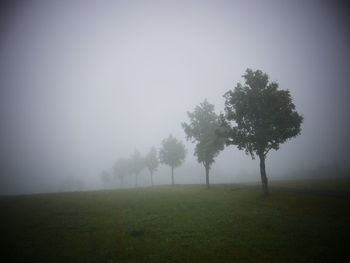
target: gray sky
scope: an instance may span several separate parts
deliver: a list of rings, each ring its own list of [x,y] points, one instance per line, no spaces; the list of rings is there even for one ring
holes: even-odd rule
[[[305,117],[301,135],[282,146],[280,150],[269,155],[266,170],[271,174],[283,174],[289,171],[331,164],[347,165],[350,129],[348,114],[350,110],[349,104],[350,48],[347,7],[340,3],[334,4],[323,1],[22,1],[2,6],[0,33],[0,75],[1,131],[0,135],[2,168],[0,193],[34,192],[59,190],[70,177],[79,177],[86,181],[87,188],[93,188],[99,184],[97,175],[104,169],[109,170],[118,157],[129,156],[136,147],[144,154],[153,146],[159,147],[162,139],[171,133],[185,142],[185,136],[180,124],[188,119],[186,113],[206,98],[215,105],[218,113],[223,110],[224,99],[222,95],[239,81],[246,68],[260,69],[269,74],[270,78],[279,82],[281,88],[290,90],[298,111]],[[258,163],[233,147],[228,147],[219,157],[212,171],[212,182],[233,182],[246,174],[255,174],[258,181]],[[187,143],[188,155],[185,164],[176,171],[176,182],[181,183],[204,183],[203,169],[193,157],[193,146]],[[157,176],[158,183],[167,183],[170,179],[167,168],[162,166]],[[145,172],[144,184],[148,183]]]

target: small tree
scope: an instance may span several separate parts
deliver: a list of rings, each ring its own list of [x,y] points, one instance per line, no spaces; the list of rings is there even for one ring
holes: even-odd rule
[[[217,131],[220,127],[219,119],[218,115],[214,111],[214,105],[210,104],[206,99],[198,106],[196,106],[193,112],[188,112],[187,114],[190,120],[190,124],[184,123],[181,124],[187,136],[187,140],[190,140],[194,143],[196,143],[194,155],[197,156],[198,162],[203,164],[205,168],[206,180],[206,184],[209,188],[209,172],[211,165],[215,162],[215,158],[224,147],[224,139],[217,135]]]
[[[135,187],[137,187],[138,183],[138,179],[139,173],[143,170],[144,166],[144,161],[141,155],[138,150],[135,150],[133,154],[131,155],[130,160],[130,169],[131,173],[135,175]]]
[[[120,182],[120,186],[121,188],[123,187],[123,183],[124,177],[130,174],[130,160],[125,158],[119,158],[115,163],[113,167],[113,173],[115,178],[119,178]]]
[[[153,185],[153,173],[156,171],[159,164],[159,161],[157,155],[157,151],[153,146],[147,155],[146,154],[145,161],[145,165],[148,169],[150,173],[151,181],[152,187]]]
[[[275,82],[269,82],[268,75],[259,70],[253,71],[248,68],[243,76],[245,81],[244,85],[238,83],[233,91],[231,90],[224,95],[225,99],[225,116],[221,115],[222,127],[221,133],[225,136],[227,145],[235,145],[241,150],[245,150],[246,154],[250,154],[253,159],[256,154],[260,160],[260,169],[263,193],[268,195],[268,182],[265,167],[265,161],[267,153],[272,149],[278,150],[281,144],[287,140],[300,134],[303,117],[296,112],[289,90],[279,90],[279,85]]]
[[[184,144],[180,141],[175,138],[171,135],[169,135],[169,137],[163,140],[162,143],[162,148],[160,149],[159,156],[160,162],[167,165],[171,167],[171,171],[172,185],[174,185],[174,169],[182,164],[185,158],[186,154],[186,150]]]

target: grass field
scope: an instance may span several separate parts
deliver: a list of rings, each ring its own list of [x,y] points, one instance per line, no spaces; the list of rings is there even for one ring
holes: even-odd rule
[[[124,190],[47,194],[0,198],[2,238],[0,262],[234,262],[336,262],[348,255],[350,222],[350,199],[298,193],[274,192],[269,197],[263,197],[259,187],[232,186],[214,186],[208,190],[201,186],[163,186],[133,190]]]

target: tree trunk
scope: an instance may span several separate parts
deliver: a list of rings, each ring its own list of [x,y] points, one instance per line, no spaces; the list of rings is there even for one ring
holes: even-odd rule
[[[209,173],[210,167],[207,165],[205,165],[206,179],[206,187],[209,188]]]
[[[150,172],[151,180],[151,185],[153,186],[154,185],[153,182],[153,172]]]
[[[174,167],[171,167],[171,169],[172,175],[171,173],[172,179],[172,185],[174,185]]]
[[[265,156],[263,154],[259,154],[260,164],[260,169],[262,185],[262,188],[264,195],[268,195],[268,180],[266,175],[265,164]]]

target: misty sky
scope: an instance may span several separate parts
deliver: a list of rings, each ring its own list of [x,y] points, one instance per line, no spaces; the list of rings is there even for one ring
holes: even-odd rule
[[[56,191],[73,177],[85,180],[88,188],[99,187],[98,175],[103,169],[110,170],[116,158],[128,156],[137,148],[143,155],[153,146],[159,148],[161,140],[171,133],[185,142],[185,136],[180,123],[188,120],[186,113],[206,98],[215,105],[217,112],[223,111],[224,99],[222,95],[239,81],[246,68],[260,69],[269,74],[271,80],[278,81],[281,88],[290,90],[299,113],[304,116],[301,135],[282,145],[280,150],[269,154],[266,165],[268,174],[282,174],[295,170],[331,164],[348,165],[349,137],[350,132],[349,111],[350,41],[346,6],[323,1],[241,1],[20,1],[2,6],[0,33],[0,100],[1,120],[0,143],[1,162],[0,193]],[[213,167],[211,178],[213,182],[234,182],[246,174],[252,174],[259,180],[258,162],[231,146],[221,153]],[[204,169],[193,156],[193,145],[186,142],[188,153],[185,164],[175,171],[175,183],[204,183]],[[154,179],[160,183],[169,183],[170,179],[168,168],[162,167]],[[147,173],[144,173],[144,184],[148,183]]]

